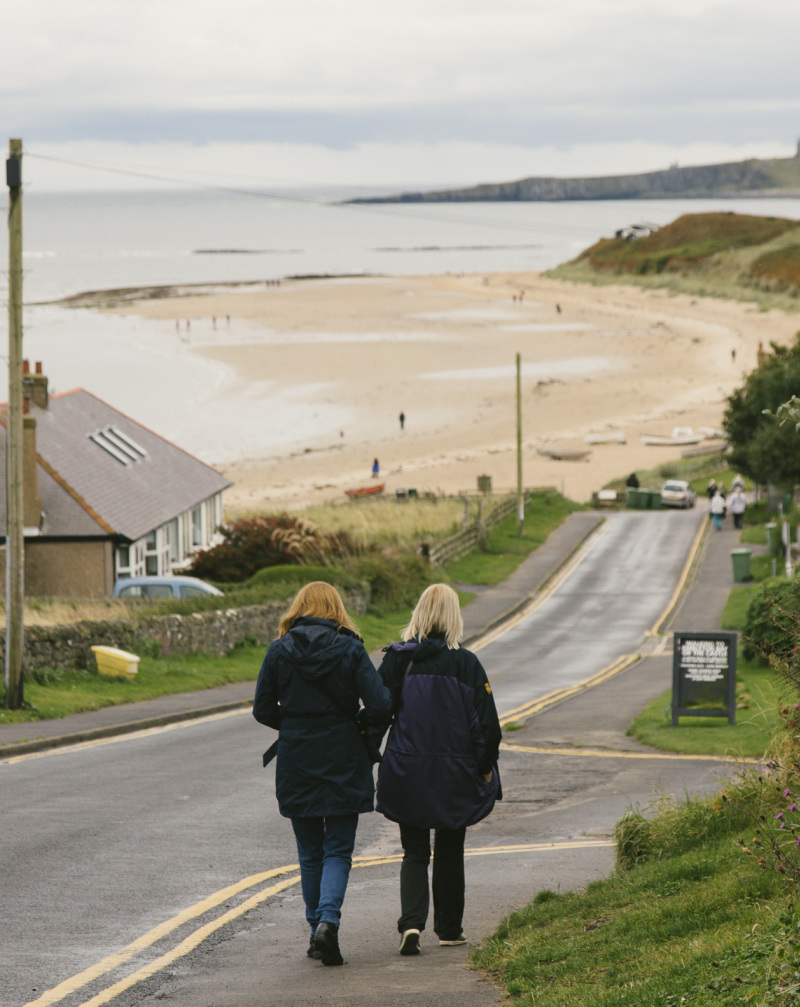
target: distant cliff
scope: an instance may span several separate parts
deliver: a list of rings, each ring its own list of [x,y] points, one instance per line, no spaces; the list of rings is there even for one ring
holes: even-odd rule
[[[675,166],[665,170],[640,174],[579,178],[558,178],[534,177],[506,183],[483,184],[468,188],[428,192],[404,193],[386,197],[359,198],[349,201],[355,203],[481,202],[486,201],[555,201],[763,196],[800,196],[800,142],[797,156],[790,158],[764,160],[754,159],[733,163],[683,168]]]

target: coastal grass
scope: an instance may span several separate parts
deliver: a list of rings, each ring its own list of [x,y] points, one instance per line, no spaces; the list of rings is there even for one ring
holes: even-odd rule
[[[543,274],[552,278],[596,285],[626,284],[696,297],[708,296],[752,302],[761,311],[777,309],[792,313],[800,310],[800,288],[797,284],[798,238],[800,231],[796,221],[720,213],[686,215],[648,237],[634,242],[605,238],[574,259]]]
[[[727,816],[719,799],[686,802],[685,809],[669,809],[652,824],[640,816],[630,816],[648,838],[655,831],[673,831],[672,842],[629,870],[617,869],[611,876],[575,892],[540,891],[526,907],[508,917],[471,956],[471,964],[498,982],[515,1007],[631,1007],[691,1004],[708,1006],[759,1001],[750,998],[764,989],[775,948],[773,938],[779,913],[786,911],[781,897],[783,882],[778,872],[763,870],[735,844],[746,822],[741,814]]]
[[[306,507],[292,513],[315,525],[323,535],[345,533],[362,547],[377,546],[381,548],[412,549],[424,541],[435,541],[449,536],[460,530],[465,514],[464,501],[453,497],[426,495],[422,497],[399,500],[394,497],[383,496],[339,503],[329,503]],[[473,497],[468,503],[467,516],[469,521],[477,520],[478,500]],[[227,517],[245,517],[253,514],[238,513]]]
[[[740,654],[737,665],[736,710],[735,724],[730,727],[726,717],[683,717],[676,728],[671,725],[671,689],[650,702],[636,718],[627,733],[648,746],[665,751],[690,755],[727,755],[746,758],[759,758],[763,756],[779,723],[778,710],[785,699],[786,687],[775,673],[758,661],[747,661]]]
[[[137,675],[132,680],[102,677],[93,670],[78,669],[64,672],[53,669],[44,669],[25,675],[25,706],[19,710],[0,709],[0,725],[61,718],[72,714],[156,698],[166,695],[206,689],[242,681],[253,681],[257,678],[266,648],[261,643],[236,647],[226,656],[202,654],[174,657],[141,657]]]

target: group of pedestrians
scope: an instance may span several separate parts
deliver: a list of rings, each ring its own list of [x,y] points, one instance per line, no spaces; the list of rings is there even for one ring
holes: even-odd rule
[[[733,517],[735,529],[739,530],[743,528],[744,518],[747,503],[744,491],[744,481],[741,475],[737,474],[732,481],[730,498],[728,497],[727,488],[724,483],[718,484],[713,478],[708,482],[707,493],[710,503],[710,514],[716,531],[722,530],[722,523],[729,509]]]
[[[307,955],[329,966],[344,964],[339,944],[339,928],[360,814],[374,810],[373,763],[378,762],[377,809],[398,825],[403,854],[400,875],[399,953],[406,956],[420,954],[420,938],[429,914],[428,872],[433,838],[433,928],[442,947],[466,944],[462,927],[465,897],[464,846],[466,828],[486,817],[502,795],[497,765],[501,732],[491,687],[477,656],[461,646],[463,623],[457,595],[447,584],[432,584],[421,596],[400,641],[387,647],[379,670],[374,667],[336,589],[324,582],[315,582],[302,587],[279,624],[279,636],[268,648],[257,683],[253,712],[257,721],[279,731],[278,740],[264,756],[265,766],[277,752],[276,794],[281,815],[291,820],[297,846],[305,911],[311,934]],[[379,746],[389,732],[382,757]]]

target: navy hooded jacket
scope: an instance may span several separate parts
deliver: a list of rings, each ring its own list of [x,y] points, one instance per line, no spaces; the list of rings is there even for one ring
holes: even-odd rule
[[[395,717],[378,774],[377,809],[392,821],[415,827],[456,829],[474,824],[487,816],[502,795],[497,767],[501,730],[487,675],[476,656],[466,649],[447,649],[442,639],[428,638],[390,646],[379,670],[392,695]],[[492,770],[492,782],[486,782],[483,775]]]
[[[277,750],[276,791],[280,812],[284,817],[297,818],[355,814],[373,810],[374,789],[372,767],[357,727],[351,718],[359,711],[359,696],[364,702],[367,724],[384,721],[390,709],[390,697],[357,635],[329,620],[305,617],[298,619],[289,631],[269,646],[257,683],[253,711],[257,721],[280,731]],[[322,681],[336,703],[315,684]]]

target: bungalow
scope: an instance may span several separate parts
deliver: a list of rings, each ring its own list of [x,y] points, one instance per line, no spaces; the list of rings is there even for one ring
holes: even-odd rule
[[[24,387],[23,478],[25,553],[25,594],[33,596],[96,597],[111,594],[116,577],[166,574],[188,567],[194,554],[220,540],[217,530],[223,519],[222,493],[231,483],[223,475],[82,388],[51,396],[39,362],[33,375],[25,365]],[[0,528],[6,528],[5,464],[7,415],[0,411]],[[0,547],[0,591],[4,591],[5,546]]]

